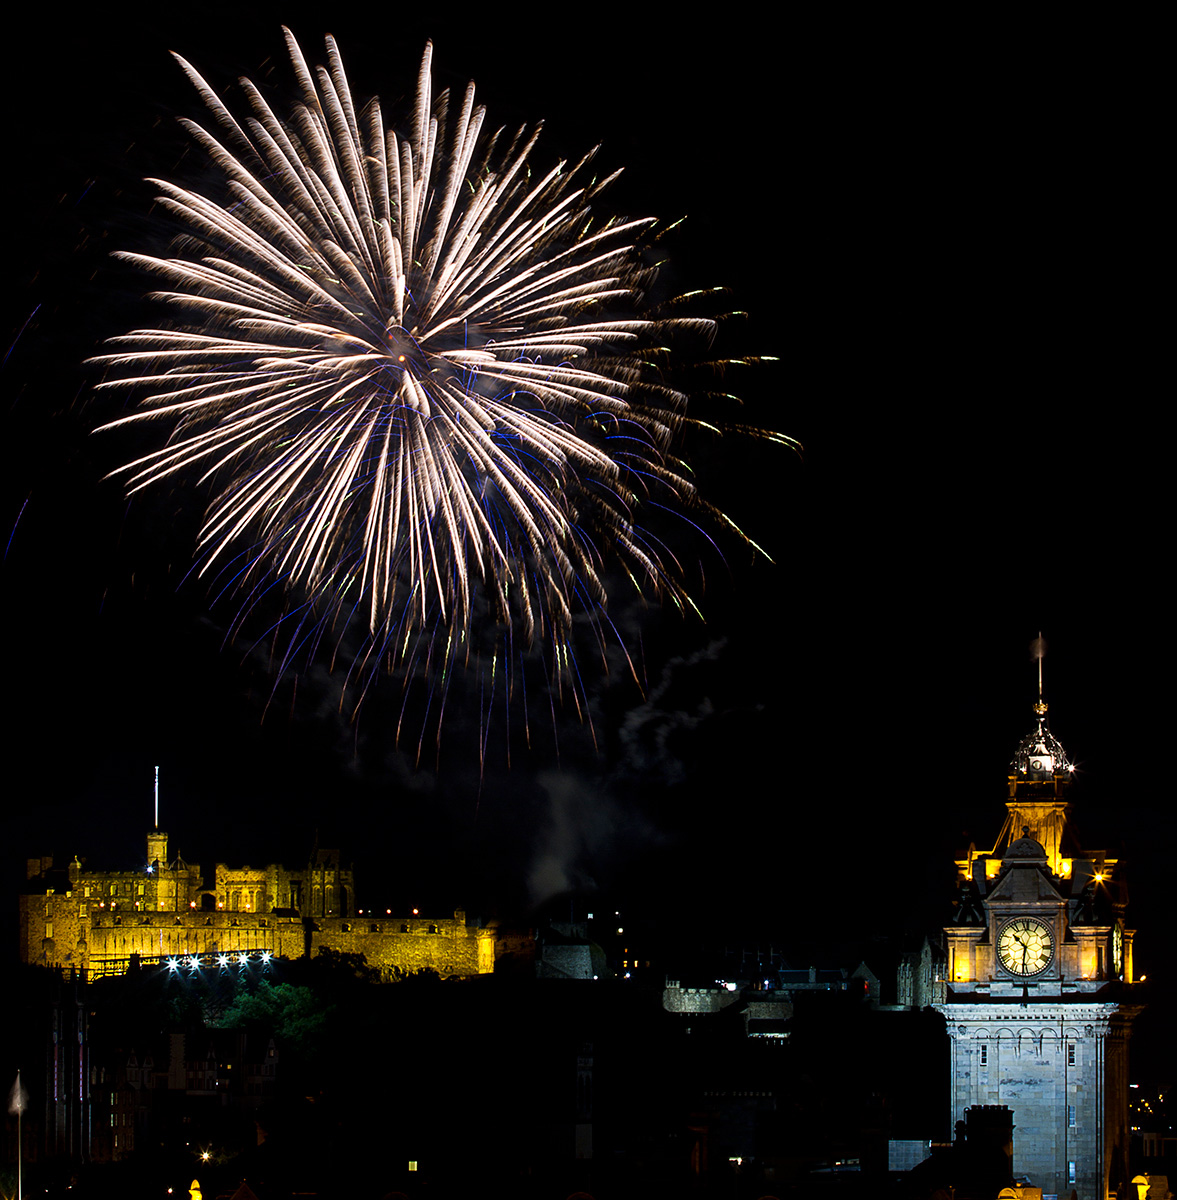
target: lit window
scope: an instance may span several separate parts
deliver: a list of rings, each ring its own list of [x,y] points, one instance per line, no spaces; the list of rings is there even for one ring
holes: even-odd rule
[[[1073,1159],[1068,1162],[1068,1183],[1074,1184],[1076,1181],[1076,1163]]]

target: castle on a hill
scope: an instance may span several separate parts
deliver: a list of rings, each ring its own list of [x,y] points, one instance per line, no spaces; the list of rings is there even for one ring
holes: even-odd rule
[[[444,977],[483,974],[494,970],[495,936],[492,930],[469,925],[460,909],[447,918],[376,916],[356,912],[353,870],[341,864],[339,850],[316,850],[307,866],[294,871],[279,865],[234,868],[218,862],[210,875],[180,858],[168,861],[168,834],[155,829],[147,835],[145,860],[133,868],[120,871],[92,871],[76,856],[63,870],[49,858],[28,859],[27,884],[20,898],[20,954],[25,963],[77,971],[85,979],[124,972],[134,957],[141,962],[230,955],[298,957],[316,955],[320,948],[362,955],[387,978],[428,967]]]

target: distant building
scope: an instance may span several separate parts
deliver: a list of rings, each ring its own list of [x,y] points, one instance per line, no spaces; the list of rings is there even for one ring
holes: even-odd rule
[[[311,957],[321,948],[362,955],[387,977],[429,968],[447,977],[490,973],[494,969],[495,937],[493,930],[468,925],[460,909],[448,917],[374,915],[356,912],[353,872],[341,864],[338,850],[317,850],[306,866],[296,871],[277,865],[233,868],[219,862],[210,874],[178,857],[169,862],[167,833],[156,830],[147,835],[146,856],[139,865],[123,871],[91,871],[77,856],[63,869],[55,868],[52,859],[29,859],[26,888],[20,898],[20,956],[28,964],[74,970],[87,979],[126,972],[134,956],[145,962],[173,957],[233,954]]]
[[[943,1002],[947,997],[947,986],[945,978],[946,958],[943,950],[925,936],[918,949],[902,952],[896,971],[896,1003],[905,1008],[920,1009]]]

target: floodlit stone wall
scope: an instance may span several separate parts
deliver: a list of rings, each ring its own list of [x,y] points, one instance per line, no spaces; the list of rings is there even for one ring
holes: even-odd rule
[[[316,921],[316,928],[311,935],[311,954],[316,954],[320,947],[347,953],[363,954],[370,966],[377,968],[387,977],[428,969],[444,977],[488,973],[494,970],[494,936],[493,931],[467,926],[464,913],[458,911],[449,919],[397,918],[324,918]]]

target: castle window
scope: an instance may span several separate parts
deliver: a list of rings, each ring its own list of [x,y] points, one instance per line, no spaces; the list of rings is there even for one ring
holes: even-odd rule
[[[344,922],[341,926],[341,932],[351,932],[351,927],[350,923]]]
[[[1068,1160],[1068,1183],[1074,1184],[1076,1181],[1076,1162],[1073,1160]]]
[[[435,924],[431,924],[429,927],[429,934],[435,934],[439,933],[439,927]]]
[[[988,1064],[988,1048],[987,1043],[982,1043],[980,1049],[980,1064],[984,1066]]]
[[[369,931],[373,933],[380,933],[380,926],[377,924],[373,924],[369,926]]]
[[[45,926],[45,938],[53,938],[53,925],[51,922],[47,922]]]
[[[409,933],[411,928],[406,924],[402,924],[400,931],[403,933]]]
[[[1075,1044],[1069,1043],[1067,1046],[1067,1066],[1076,1066],[1076,1049]]]
[[[1077,1121],[1076,1105],[1068,1105],[1068,1126],[1075,1129]]]

